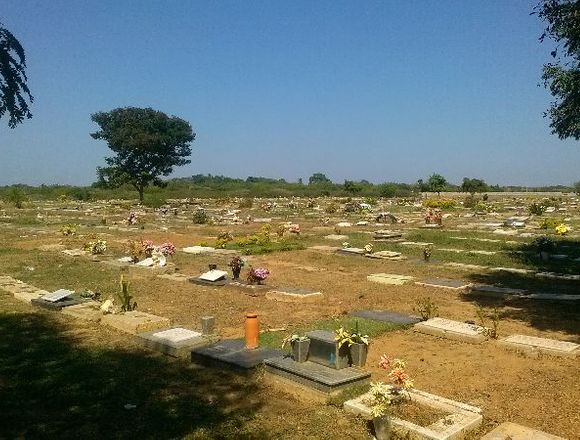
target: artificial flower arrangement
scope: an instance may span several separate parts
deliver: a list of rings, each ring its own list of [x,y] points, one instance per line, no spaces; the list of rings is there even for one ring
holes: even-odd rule
[[[93,242],[89,242],[84,245],[84,250],[85,250],[89,252],[93,255],[97,255],[102,254],[106,251],[107,247],[107,242],[103,240],[98,240]]]
[[[364,334],[359,331],[358,324],[358,320],[355,323],[355,329],[349,331],[344,329],[344,327],[341,327],[335,331],[336,334],[335,339],[337,342],[340,349],[346,343],[349,347],[354,344],[362,344],[369,345],[369,336]]]
[[[152,240],[143,240],[139,241],[131,240],[128,243],[128,250],[134,263],[138,262],[141,256],[145,256],[147,258],[151,258],[155,256],[158,260],[161,255],[165,257],[174,255],[176,251],[175,246],[170,242],[165,242],[158,246],[155,245]]]
[[[64,236],[71,236],[76,234],[77,230],[77,228],[75,224],[67,224],[60,229],[60,233]]]
[[[369,244],[371,243],[364,245],[364,249],[365,253],[369,254],[372,253],[373,249],[373,244]]]
[[[384,353],[380,359],[378,366],[384,370],[389,370],[388,377],[390,383],[380,382],[371,382],[370,393],[370,397],[366,403],[370,405],[372,417],[378,418],[387,414],[389,408],[391,404],[399,403],[406,398],[410,400],[409,390],[413,388],[413,383],[406,371],[405,372],[406,364],[402,359],[389,359]]]
[[[264,268],[256,268],[250,267],[250,270],[247,277],[247,281],[251,284],[260,284],[265,280],[266,280],[270,273],[268,269]]]
[[[423,256],[425,261],[429,261],[430,258],[432,254],[433,248],[433,246],[429,244],[423,247]]]
[[[350,247],[350,243],[348,242],[343,242],[342,245],[343,248],[348,248]]]
[[[240,256],[236,256],[229,262],[228,266],[232,269],[233,277],[233,279],[239,279],[239,276],[242,268],[245,264],[245,262]]]
[[[294,346],[295,343],[300,342],[308,341],[310,339],[306,336],[301,336],[297,334],[293,334],[288,336],[283,340],[281,347],[284,348],[288,345],[293,346]]]
[[[426,212],[424,217],[426,224],[436,224],[441,225],[442,223],[442,213],[440,209],[436,209],[428,208]]]
[[[135,212],[131,212],[128,217],[127,220],[127,224],[130,225],[134,225],[138,223],[138,217],[136,213]]]
[[[567,234],[570,230],[570,227],[567,225],[563,223],[562,223],[555,227],[555,230],[558,235],[563,235]]]

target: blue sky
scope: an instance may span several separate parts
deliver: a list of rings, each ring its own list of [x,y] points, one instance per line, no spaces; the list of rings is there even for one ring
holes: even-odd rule
[[[109,152],[104,142],[93,140],[88,134],[96,129],[89,114],[126,106],[151,107],[190,121],[197,134],[190,165],[175,169],[174,176],[211,173],[240,177],[253,176],[280,177],[293,181],[322,171],[334,181],[355,180],[412,182],[436,172],[457,183],[465,176],[482,178],[491,183],[527,185],[568,184],[579,180],[580,145],[574,141],[561,141],[551,133],[543,113],[550,101],[550,94],[538,85],[542,64],[549,60],[550,44],[538,42],[542,27],[536,16],[529,16],[535,1],[518,0],[262,1],[174,1],[126,0],[104,1],[5,1],[0,10],[0,20],[21,42],[27,53],[29,84],[34,96],[33,119],[11,130],[4,119],[0,121],[0,184],[89,184],[95,180],[95,169]]]

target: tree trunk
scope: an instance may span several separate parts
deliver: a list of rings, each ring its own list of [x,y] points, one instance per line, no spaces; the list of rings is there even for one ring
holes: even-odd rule
[[[139,193],[139,198],[140,204],[143,204],[144,196],[144,187],[140,186],[142,187],[138,187],[137,189]]]

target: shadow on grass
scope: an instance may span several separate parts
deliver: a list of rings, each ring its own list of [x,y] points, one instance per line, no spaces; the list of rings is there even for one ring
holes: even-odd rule
[[[513,260],[524,264],[531,269],[539,271],[553,272],[563,274],[580,274],[580,261],[573,260],[580,258],[580,241],[565,238],[543,237],[538,237],[534,241],[527,243],[523,243],[511,249],[510,255]],[[541,258],[540,251],[546,250],[551,254],[549,258],[545,260]],[[555,258],[561,256],[565,258]]]
[[[125,351],[102,346],[80,346],[75,337],[66,334],[67,327],[43,314],[9,312],[0,314],[0,435],[0,439],[27,438],[80,438],[84,439],[125,438],[160,439],[181,438],[189,434],[195,439],[268,438],[267,434],[252,429],[251,433],[244,434],[243,426],[261,406],[256,379],[241,378],[232,372],[196,369],[191,364],[140,351]],[[125,404],[135,404],[135,409],[124,409]]]

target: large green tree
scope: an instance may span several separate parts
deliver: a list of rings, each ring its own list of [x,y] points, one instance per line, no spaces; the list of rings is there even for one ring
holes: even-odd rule
[[[547,37],[557,44],[551,54],[554,61],[544,65],[542,77],[545,86],[551,93],[555,99],[545,114],[550,120],[550,125],[553,134],[555,134],[561,139],[571,138],[580,139],[580,0],[542,0],[533,10],[546,25],[544,32],[540,37],[540,41],[544,41]]]
[[[326,184],[332,183],[331,181],[325,174],[321,173],[314,173],[313,175],[309,177],[309,185]]]
[[[25,71],[26,67],[26,59],[24,49],[14,35],[0,24],[0,119],[8,112],[8,127],[14,128],[26,118],[32,118],[28,103],[33,103],[33,97],[27,85],[28,78]]]
[[[90,134],[95,139],[105,140],[115,155],[105,159],[108,167],[97,167],[97,173],[100,183],[106,186],[117,187],[123,184],[131,184],[139,193],[139,198],[142,203],[144,190],[149,185],[164,186],[160,176],[168,176],[173,170],[173,166],[181,166],[191,162],[187,159],[191,154],[191,143],[196,138],[191,126],[187,121],[150,108],[141,108],[127,107],[92,114],[91,119],[100,126],[100,130]]]
[[[427,185],[430,191],[435,192],[437,192],[439,196],[441,192],[447,187],[448,183],[446,179],[442,175],[434,173],[428,178]]]
[[[483,179],[470,178],[464,177],[462,182],[461,189],[464,192],[468,192],[472,194],[476,192],[483,192],[488,190],[488,186]]]

